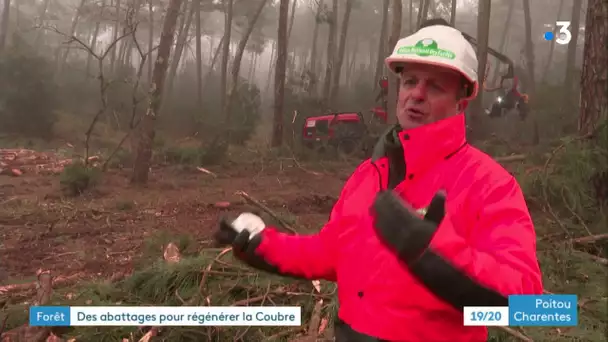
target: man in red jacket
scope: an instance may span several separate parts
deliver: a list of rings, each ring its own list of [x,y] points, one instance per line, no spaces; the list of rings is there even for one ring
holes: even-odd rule
[[[232,221],[222,220],[216,238],[218,242],[232,244],[236,256],[253,267],[286,276],[334,281],[338,283],[339,319],[335,328],[337,342],[380,341],[436,342],[441,341],[486,341],[486,327],[463,327],[463,306],[507,306],[509,294],[542,294],[541,275],[536,255],[536,234],[521,190],[515,178],[488,156],[466,143],[464,110],[478,92],[477,61],[474,50],[458,30],[446,25],[430,25],[399,41],[385,63],[401,79],[397,111],[398,123],[377,144],[372,158],[361,163],[346,183],[326,225],[317,234],[302,236],[288,235],[268,226],[256,215],[245,212]]]

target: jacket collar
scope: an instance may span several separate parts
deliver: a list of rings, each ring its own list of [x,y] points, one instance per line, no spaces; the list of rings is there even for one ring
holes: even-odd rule
[[[466,134],[465,115],[462,113],[451,117],[429,124],[412,129],[403,130],[398,126],[393,126],[389,128],[377,143],[372,156],[372,161],[376,161],[384,157],[389,158],[389,164],[391,163],[390,158],[398,152],[402,153],[405,160],[407,176],[423,173],[430,168],[439,162],[448,158],[466,145]]]

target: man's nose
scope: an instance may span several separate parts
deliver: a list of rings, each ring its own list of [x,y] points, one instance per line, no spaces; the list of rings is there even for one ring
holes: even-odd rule
[[[416,85],[411,91],[411,96],[413,99],[420,100],[424,100],[426,97],[427,93],[427,89],[426,84],[422,83],[424,82],[420,82],[416,84]]]

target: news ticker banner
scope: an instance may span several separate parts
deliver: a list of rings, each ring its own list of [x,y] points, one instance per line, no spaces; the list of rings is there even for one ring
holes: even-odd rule
[[[78,307],[60,306],[31,306],[30,311],[30,326],[301,326],[301,307],[193,307],[189,306],[177,307],[82,306]],[[508,307],[464,307],[464,326],[466,326],[576,326],[578,322],[577,295],[518,295],[509,297]]]
[[[30,326],[167,326],[301,326],[301,307],[195,307],[191,306],[173,307],[151,307],[139,306],[135,307],[123,306],[86,306],[82,307],[54,306],[31,306],[30,311]]]
[[[508,307],[464,307],[464,326],[532,326],[543,327],[574,326],[578,325],[578,301],[576,295],[513,295],[508,298]]]

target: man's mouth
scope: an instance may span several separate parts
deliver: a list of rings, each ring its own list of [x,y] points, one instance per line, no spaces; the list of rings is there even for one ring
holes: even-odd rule
[[[427,115],[422,111],[421,110],[414,108],[407,108],[406,111],[407,114],[410,119],[417,121],[422,119]]]

